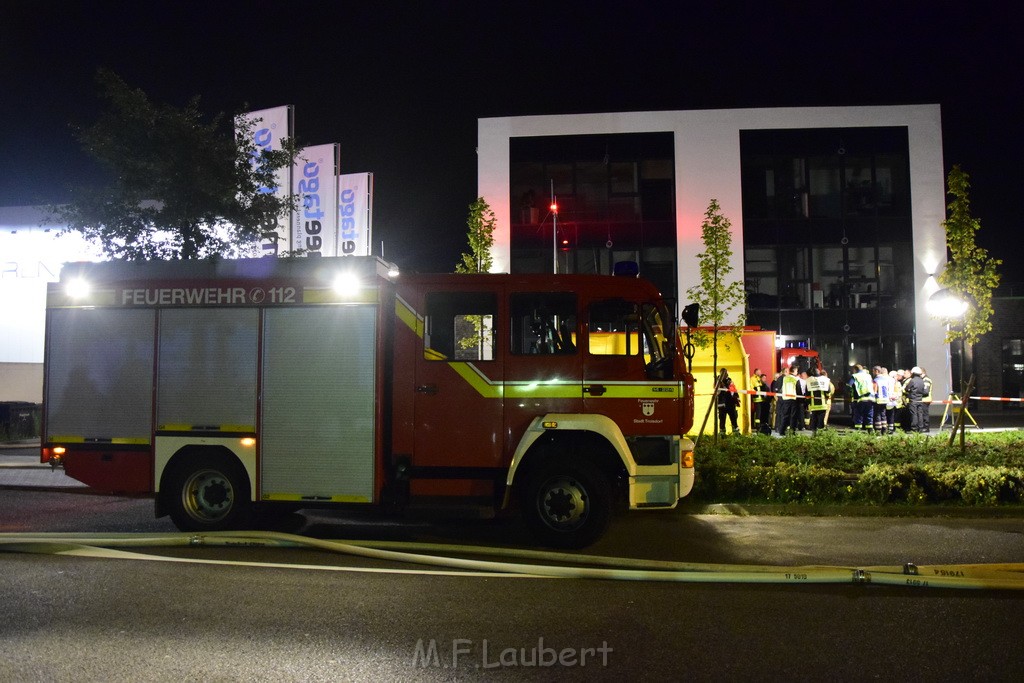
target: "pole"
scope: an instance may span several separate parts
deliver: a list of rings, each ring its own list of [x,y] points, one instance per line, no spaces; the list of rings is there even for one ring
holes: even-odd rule
[[[558,251],[557,244],[557,216],[558,218],[557,208],[551,208],[553,229],[552,233],[553,263],[553,273],[557,275],[558,271],[557,256]],[[553,178],[550,181],[551,200],[550,207],[556,207],[556,198],[553,189]]]

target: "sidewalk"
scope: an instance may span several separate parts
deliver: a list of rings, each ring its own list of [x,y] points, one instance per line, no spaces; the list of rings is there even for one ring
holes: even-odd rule
[[[85,491],[89,490],[86,485],[66,475],[62,469],[54,469],[47,463],[39,462],[39,439],[0,444],[0,488],[26,488],[56,490],[72,490]]]

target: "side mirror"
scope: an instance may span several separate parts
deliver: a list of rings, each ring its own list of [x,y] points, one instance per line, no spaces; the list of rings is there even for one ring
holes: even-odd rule
[[[690,328],[696,328],[699,324],[699,304],[693,303],[684,307],[682,311],[682,321]]]

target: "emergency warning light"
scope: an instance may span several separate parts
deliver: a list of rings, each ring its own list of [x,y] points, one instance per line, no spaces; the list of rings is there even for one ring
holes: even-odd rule
[[[615,263],[613,267],[613,275],[621,277],[638,277],[639,273],[639,266],[637,262],[633,261],[621,261]]]

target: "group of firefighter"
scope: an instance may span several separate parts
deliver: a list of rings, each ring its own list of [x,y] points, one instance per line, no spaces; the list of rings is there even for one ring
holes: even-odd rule
[[[854,368],[848,383],[853,410],[853,427],[855,431],[881,435],[894,433],[898,429],[923,433],[929,431],[929,410],[932,399],[932,382],[923,369],[917,366],[909,370],[891,370],[877,365],[870,370],[858,363]],[[767,375],[756,369],[750,379],[753,427],[755,432],[772,436],[779,436],[805,429],[816,435],[818,430],[827,428],[836,387],[825,370],[805,369],[794,365],[782,369],[769,383]],[[725,433],[728,421],[734,433],[738,432],[737,413],[739,394],[732,380],[727,375],[717,391],[718,432]]]

